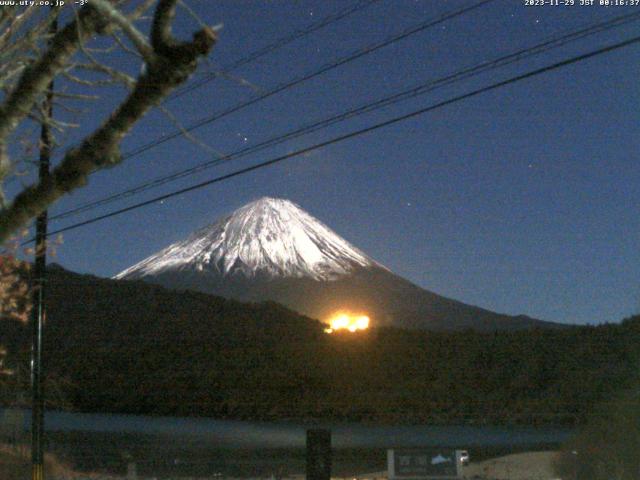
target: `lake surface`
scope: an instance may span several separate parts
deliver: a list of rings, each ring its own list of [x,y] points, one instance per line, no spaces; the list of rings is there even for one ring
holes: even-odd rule
[[[71,413],[59,411],[48,411],[45,416],[45,430],[51,432],[86,432],[100,434],[136,434],[202,438],[223,448],[304,448],[307,428],[329,428],[332,432],[332,444],[334,448],[380,448],[424,446],[452,446],[513,447],[522,448],[544,444],[560,444],[569,438],[574,430],[568,428],[546,427],[462,426],[437,426],[423,425],[401,426],[378,426],[353,423],[321,423],[307,424],[290,422],[258,422],[223,420],[203,418],[160,417],[108,414]],[[26,432],[30,427],[30,410],[0,409],[0,422],[6,426],[20,424]]]

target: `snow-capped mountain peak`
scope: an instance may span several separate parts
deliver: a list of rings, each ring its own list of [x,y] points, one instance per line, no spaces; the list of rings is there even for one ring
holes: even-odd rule
[[[242,207],[227,217],[194,233],[187,239],[173,244],[119,274],[114,278],[142,278],[173,270],[202,272],[225,276],[240,274],[249,277],[264,275],[271,277],[308,277],[318,280],[332,280],[349,273],[359,267],[381,266],[291,201],[276,198],[264,197]]]

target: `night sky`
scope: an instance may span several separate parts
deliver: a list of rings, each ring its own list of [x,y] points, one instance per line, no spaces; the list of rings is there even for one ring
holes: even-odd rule
[[[110,276],[252,200],[265,195],[290,199],[394,272],[433,292],[495,311],[569,323],[615,322],[640,310],[640,115],[640,45],[635,45],[501,88],[429,113],[217,184],[66,233],[54,261],[74,271]],[[155,178],[215,158],[211,149],[224,154],[363,104],[595,22],[640,11],[640,7],[525,6],[523,0],[499,0],[414,35],[194,131],[210,150],[183,138],[167,142],[109,170],[94,174],[87,187],[74,193],[50,210],[53,214]],[[277,50],[165,105],[185,126],[427,20],[476,1],[380,0],[333,24]],[[640,21],[581,40],[329,128],[111,205],[51,224],[56,229],[340,135],[522,73],[640,34]],[[218,70],[290,33],[358,2],[317,0],[309,1],[189,0],[189,4],[206,24],[224,24],[218,45],[193,80]],[[124,153],[176,128],[162,112],[154,112],[141,121],[123,146]],[[81,120],[83,127],[67,136],[68,145],[90,130],[124,91],[107,89]],[[176,19],[175,32],[183,36],[199,27],[183,8]],[[140,65],[128,54],[112,53],[111,61],[132,70]]]

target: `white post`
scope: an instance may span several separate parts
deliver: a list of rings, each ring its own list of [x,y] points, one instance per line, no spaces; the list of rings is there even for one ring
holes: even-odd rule
[[[394,451],[393,449],[389,449],[388,451],[387,449],[387,479],[391,480],[395,479],[395,474],[394,455]]]
[[[127,480],[136,480],[138,479],[137,474],[137,467],[135,462],[131,461],[127,464]]]

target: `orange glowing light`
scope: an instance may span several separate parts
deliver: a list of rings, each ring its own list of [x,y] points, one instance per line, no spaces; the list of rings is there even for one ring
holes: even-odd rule
[[[366,330],[369,326],[370,320],[367,315],[357,314],[352,314],[343,312],[339,312],[329,319],[329,327],[325,329],[325,332],[330,334],[340,330],[347,330],[351,332],[355,332],[359,330]]]

